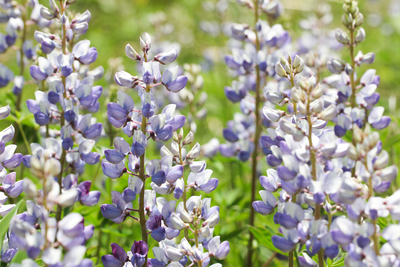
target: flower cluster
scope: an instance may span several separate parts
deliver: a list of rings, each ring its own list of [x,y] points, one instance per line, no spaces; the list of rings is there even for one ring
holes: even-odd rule
[[[262,127],[269,127],[270,123],[261,116],[261,107],[273,107],[266,96],[268,90],[267,79],[276,75],[274,65],[279,54],[287,50],[291,39],[288,33],[281,24],[273,24],[283,11],[282,4],[278,1],[255,1],[246,0],[237,2],[241,5],[250,8],[254,14],[254,27],[244,24],[231,23],[230,35],[233,40],[232,54],[225,56],[225,62],[233,76],[237,78],[233,81],[231,86],[226,86],[224,90],[227,98],[234,103],[240,103],[240,109],[242,113],[236,113],[233,120],[228,122],[227,128],[223,129],[223,135],[227,143],[220,145],[219,150],[224,157],[236,157],[241,161],[245,162],[251,159],[252,167],[252,183],[251,202],[255,201],[256,188],[255,184],[259,166],[261,151],[264,155],[268,155],[269,151],[261,146],[262,132]],[[247,258],[247,265],[252,266],[252,243],[253,237],[251,233],[248,245],[249,252]],[[254,226],[254,210],[251,208],[250,225]],[[265,21],[260,18],[260,13],[266,15],[269,21]]]
[[[21,40],[20,47],[18,47],[17,58],[16,56],[17,62],[20,68],[18,75],[14,77],[14,73],[5,66],[0,64],[0,88],[6,86],[12,79],[14,82],[12,92],[17,96],[16,105],[17,112],[21,109],[21,105],[22,93],[25,81],[24,75],[26,67],[29,61],[37,58],[36,48],[34,46],[33,41],[28,39],[28,28],[32,25],[36,25],[40,28],[46,28],[50,26],[51,22],[43,17],[41,13],[42,4],[41,6],[37,0],[30,1],[24,1],[24,3],[20,4],[14,1],[2,1],[0,4],[1,8],[6,12],[1,13],[0,23],[6,23],[6,34],[0,33],[0,54],[4,53],[16,44],[19,37]]]
[[[156,114],[156,87],[161,85],[171,92],[179,92],[187,85],[188,77],[177,75],[178,67],[170,67],[161,74],[160,65],[170,64],[178,57],[175,49],[155,55],[153,59],[149,60],[149,51],[152,45],[149,34],[145,34],[145,38],[140,40],[142,55],[136,52],[130,44],[126,46],[125,52],[130,59],[138,61],[142,68],[142,74],[139,78],[124,71],[116,72],[115,79],[119,85],[136,89],[141,100],[140,108],[135,108],[133,100],[127,93],[118,92],[118,103],[108,103],[108,121],[117,128],[123,128],[123,132],[133,141],[127,142],[123,137],[115,137],[114,142],[114,149],[108,149],[104,152],[106,160],[102,163],[103,173],[113,179],[121,177],[125,174],[129,175],[127,188],[121,193],[117,191],[112,192],[112,204],[103,204],[100,209],[104,217],[118,223],[122,223],[129,217],[139,221],[142,234],[142,240],[134,242],[130,251],[127,252],[116,243],[111,244],[113,254],[102,256],[103,266],[120,267],[129,262],[134,266],[167,266],[185,266],[189,260],[199,266],[209,266],[211,256],[221,260],[226,257],[229,251],[229,245],[227,241],[221,243],[219,236],[213,237],[214,227],[219,221],[219,207],[211,207],[211,199],[195,195],[187,199],[186,194],[191,189],[208,193],[217,188],[218,179],[211,177],[213,171],[206,169],[206,161],[195,161],[202,151],[198,142],[189,151],[188,146],[194,142],[194,135],[191,131],[184,137],[183,127],[187,118],[182,115],[175,115],[176,104],[166,105],[160,114]],[[158,142],[165,142],[173,138],[170,149],[165,146],[161,147],[161,159],[146,160],[146,152],[149,148],[151,140]],[[148,235],[161,244],[153,249],[155,258],[148,259]],[[172,194],[176,200],[169,201],[165,198],[156,195]],[[182,229],[185,237],[177,245],[174,239],[180,235]],[[191,172],[185,180],[184,168],[188,166]],[[139,208],[134,210],[133,205],[138,195]],[[189,230],[194,237],[194,244],[190,245]],[[151,178],[151,189],[146,189],[146,181]],[[131,212],[139,212],[139,218],[133,216]],[[128,156],[127,168],[125,161]],[[204,248],[209,251],[204,253]],[[176,202],[182,198],[182,202]]]
[[[34,115],[35,121],[41,127],[43,134],[47,137],[60,137],[62,147],[58,156],[64,171],[66,161],[71,171],[77,173],[82,173],[86,164],[95,164],[100,160],[100,155],[92,150],[103,129],[102,123],[97,123],[91,114],[98,111],[100,105],[98,101],[102,93],[102,87],[92,85],[97,80],[103,75],[103,67],[89,70],[89,65],[97,60],[97,53],[96,48],[90,46],[90,41],[84,40],[74,43],[79,35],[86,33],[91,16],[89,11],[73,16],[66,9],[73,3],[67,2],[58,7],[55,2],[50,1],[50,9],[43,7],[40,14],[49,20],[55,20],[62,25],[61,36],[47,33],[36,31],[35,38],[40,44],[42,51],[47,57],[38,57],[38,65],[30,66],[30,74],[35,81],[42,84],[45,88],[35,92],[35,100],[31,99],[27,100],[27,106],[30,112]],[[52,124],[57,124],[61,127],[60,131],[50,129]],[[79,115],[81,108],[91,112],[84,115]],[[60,173],[59,182],[61,189],[62,181],[62,173]]]
[[[90,112],[96,112],[99,108],[98,100],[102,92],[101,86],[93,86],[93,82],[102,76],[102,67],[90,71],[88,66],[98,58],[96,49],[90,47],[90,42],[86,40],[80,41],[73,45],[77,36],[86,33],[91,16],[89,11],[75,17],[67,9],[75,1],[65,1],[57,5],[54,0],[49,0],[50,9],[39,5],[40,16],[48,21],[47,26],[52,22],[61,25],[60,35],[35,31],[35,38],[40,44],[41,52],[47,56],[37,58],[38,65],[32,65],[29,70],[32,77],[42,88],[35,92],[36,100],[29,99],[26,103],[29,110],[33,115],[45,138],[43,144],[32,143],[28,149],[30,155],[13,154],[16,147],[8,146],[4,148],[3,173],[7,174],[5,168],[15,168],[22,162],[40,182],[42,189],[38,190],[37,185],[28,178],[23,180],[23,190],[28,198],[27,211],[15,216],[7,235],[8,249],[3,253],[2,261],[10,262],[18,250],[25,250],[29,258],[34,259],[38,257],[48,266],[92,266],[92,261],[84,258],[86,251],[85,242],[92,237],[94,229],[92,225],[85,226],[83,216],[78,213],[68,213],[69,209],[77,202],[87,206],[92,206],[98,203],[100,196],[100,191],[90,191],[91,181],[78,182],[78,175],[83,172],[85,164],[96,164],[100,158],[100,154],[91,151],[102,132],[102,123],[96,123],[91,114],[79,115],[79,109],[86,109]],[[18,187],[22,187],[22,181],[15,182],[15,173],[11,173],[4,178],[2,190],[9,196],[14,197],[18,195]],[[3,135],[3,144],[12,138],[13,128]],[[50,126],[58,124],[60,128],[54,129]],[[67,251],[63,257],[63,250]]]
[[[398,190],[385,198],[373,195],[386,192],[397,175],[397,167],[389,166],[389,154],[383,150],[379,135],[374,129],[380,130],[389,126],[390,118],[383,115],[384,108],[375,106],[379,99],[379,94],[375,92],[380,79],[374,70],[368,70],[357,82],[355,66],[372,63],[374,56],[371,52],[364,55],[360,51],[355,57],[353,51],[355,46],[365,39],[365,32],[360,26],[364,20],[355,1],[346,1],[342,8],[346,11],[341,20],[350,32],[350,37],[340,29],[336,31],[336,40],[350,48],[351,64],[333,58],[327,62],[328,69],[335,74],[320,81],[313,76],[309,77],[307,72],[301,72],[306,63],[297,54],[293,60],[290,55],[286,58],[282,56],[276,64],[276,73],[283,78],[291,81],[292,88],[286,92],[273,92],[268,99],[279,106],[289,105],[286,111],[264,107],[263,114],[272,126],[268,131],[268,135],[262,141],[271,152],[269,164],[277,169],[267,170],[267,176],[260,176],[260,183],[265,190],[260,191],[262,200],[253,202],[254,209],[259,213],[265,215],[274,213],[274,222],[280,225],[281,235],[272,236],[272,242],[280,251],[289,252],[289,264],[293,267],[293,257],[303,266],[324,266],[326,259],[335,259],[341,251],[345,254],[345,266],[357,265],[368,266],[392,266],[398,259],[394,243],[397,238],[395,231],[396,225],[390,225],[381,231],[377,219],[391,215],[393,219],[397,218],[396,211]],[[307,248],[302,256],[297,256],[302,244]],[[351,128],[350,143],[344,137]],[[278,200],[273,193],[280,190]],[[334,127],[329,126],[328,122],[334,122]],[[378,239],[381,235],[387,242]]]

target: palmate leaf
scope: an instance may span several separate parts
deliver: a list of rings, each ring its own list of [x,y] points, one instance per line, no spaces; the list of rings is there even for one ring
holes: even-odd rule
[[[12,210],[8,212],[9,213],[5,216],[3,218],[0,222],[0,240],[4,240],[4,238],[8,230],[10,223],[12,219],[16,214],[20,206],[24,201],[25,200],[20,200]],[[0,242],[0,251],[2,251],[2,248],[3,242]]]
[[[274,246],[272,242],[272,238],[273,232],[267,227],[261,227],[249,226],[249,230],[251,231],[255,238],[260,244],[264,246],[270,250],[278,253],[284,255],[288,255],[288,253],[281,252],[281,251]]]

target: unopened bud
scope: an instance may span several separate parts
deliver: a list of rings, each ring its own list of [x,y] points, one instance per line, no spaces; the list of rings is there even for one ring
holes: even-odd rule
[[[125,52],[127,57],[133,60],[139,60],[140,62],[141,58],[141,57],[134,49],[130,44],[127,44],[125,48]]]
[[[298,103],[296,102],[299,102],[300,98],[300,90],[296,89],[298,88],[293,87],[291,90],[291,97],[290,95],[292,102]]]
[[[363,42],[365,40],[366,36],[365,30],[364,30],[361,26],[357,32],[355,39],[356,42],[359,43]]]
[[[178,133],[177,132],[173,132],[173,140],[178,143],[179,143],[180,139],[179,141]]]
[[[353,139],[358,143],[362,143],[363,141],[363,133],[359,127],[358,128],[357,124],[354,124],[353,127]]]
[[[345,71],[347,75],[351,75],[352,74],[354,70],[350,64],[348,63],[346,63],[345,67]]]
[[[173,141],[171,144],[171,151],[174,156],[178,156],[179,158],[179,146],[177,142]]]
[[[282,65],[286,65],[288,62],[286,58],[285,58],[283,54],[282,54],[280,58],[280,62]]]
[[[364,18],[362,14],[360,13],[356,16],[355,21],[355,26],[358,27],[362,25],[364,21]]]
[[[329,106],[320,113],[319,116],[322,120],[329,121],[333,119],[336,115],[336,106],[333,104],[332,104]]]
[[[187,223],[191,223],[193,220],[189,213],[185,210],[184,210],[180,212],[180,218],[181,218],[183,222]]]
[[[187,158],[191,159],[195,159],[196,158],[200,155],[201,149],[200,144],[198,143],[196,143],[194,147],[193,145],[193,148],[188,152],[187,157]]]
[[[345,27],[350,28],[351,28],[353,20],[352,19],[351,15],[345,14],[343,14],[341,20],[342,23]]]
[[[349,44],[350,42],[349,38],[347,34],[348,33],[345,33],[342,29],[338,28],[335,33],[335,38],[336,36],[337,41],[345,45]]]
[[[52,11],[55,13],[59,12],[58,6],[57,5],[54,0],[49,0],[49,4]]]
[[[182,140],[183,139],[184,131],[183,133],[183,128],[181,128],[178,135],[179,140]]]
[[[38,191],[36,185],[28,178],[24,178],[23,183],[23,189],[25,193],[28,197],[33,199],[34,198],[38,196]]]
[[[188,145],[192,143],[194,139],[194,134],[190,131],[187,135],[183,141],[183,145]]]
[[[173,227],[178,230],[181,230],[189,227],[188,224],[184,223],[184,221],[175,213],[173,213],[170,218],[170,221]]]
[[[324,91],[324,88],[323,87],[319,82],[314,89],[312,91],[311,96],[315,99],[319,98],[323,95]]]
[[[369,144],[370,148],[374,148],[376,146],[380,139],[380,136],[378,132],[371,132],[373,133],[369,135]]]
[[[350,146],[347,152],[347,156],[351,159],[354,160],[358,160],[358,154],[357,149],[353,146],[355,145],[350,144]]]
[[[200,230],[200,234],[204,237],[208,237],[211,236],[211,229],[208,225],[204,227],[203,226]]]
[[[161,147],[160,152],[161,157],[164,157],[168,155],[173,155],[169,149],[164,145],[165,146]]]
[[[286,71],[285,70],[281,64],[282,63],[277,62],[279,63],[276,63],[275,68],[275,70],[278,76],[282,77],[286,77],[287,75]]]
[[[206,226],[207,225],[212,228],[213,227],[218,224],[220,218],[219,213],[220,212],[216,211],[203,223],[203,226]]]
[[[284,68],[287,74],[290,74],[291,73],[291,69],[289,64],[288,63],[284,65]]]
[[[383,150],[379,156],[374,163],[374,168],[377,169],[382,169],[386,167],[388,165],[389,161],[389,155],[387,151]]]
[[[55,18],[56,16],[51,10],[47,8],[42,6],[41,10],[40,11],[40,15],[44,18],[48,20],[51,20]]]

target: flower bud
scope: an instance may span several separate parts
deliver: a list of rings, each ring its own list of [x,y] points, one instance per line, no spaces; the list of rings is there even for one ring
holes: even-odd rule
[[[60,195],[58,196],[56,201],[57,203],[58,204],[63,207],[67,207],[72,206],[77,198],[78,194],[78,190],[76,188],[72,188],[64,192]]]
[[[23,189],[26,195],[30,198],[34,198],[38,196],[38,191],[36,185],[28,178],[24,178],[23,183]]]
[[[358,143],[362,143],[363,141],[363,133],[361,129],[359,128],[357,124],[354,124],[353,127],[353,139]]]
[[[178,139],[180,140],[184,139],[183,138],[184,133],[183,128],[181,128],[178,135]]]
[[[203,226],[200,230],[200,233],[202,236],[207,238],[207,237],[211,236],[211,229],[208,225],[204,227]]]
[[[184,253],[181,249],[175,248],[171,246],[166,246],[164,249],[165,256],[166,256],[168,260],[179,262],[177,261],[181,260],[184,255]]]
[[[194,134],[190,131],[187,135],[183,141],[183,145],[187,145],[191,144],[194,140]]]
[[[349,63],[346,63],[345,67],[345,71],[347,75],[351,75],[352,74],[354,70]]]
[[[288,134],[291,134],[294,129],[294,124],[290,122],[287,120],[281,120],[280,123],[280,127],[282,131]]]
[[[284,65],[284,68],[287,74],[289,75],[291,73],[291,69],[289,64],[288,63]]]
[[[350,43],[349,37],[348,36],[342,29],[338,28],[336,31],[335,36],[338,42],[342,43],[342,44],[346,45]]]
[[[176,213],[173,213],[170,218],[171,223],[174,228],[178,230],[181,230],[189,227],[189,225],[185,223],[184,222]]]
[[[202,224],[203,226],[203,227],[207,225],[210,227],[213,227],[218,224],[220,218],[219,213],[220,212],[216,211],[212,214],[211,214],[209,218]]]
[[[264,107],[263,110],[263,114],[268,121],[277,122],[283,115],[284,117],[285,112],[281,110],[272,109],[267,107]]]
[[[198,143],[196,143],[193,147],[188,153],[186,157],[189,159],[193,159],[197,158],[200,154],[201,150],[200,144]]]
[[[349,148],[347,152],[347,156],[351,159],[354,160],[358,160],[358,154],[357,149],[353,146],[355,145],[350,144]]]
[[[276,63],[275,68],[275,70],[278,76],[279,75],[281,77],[286,77],[287,75],[287,74],[284,68],[281,64],[282,63],[277,62],[279,63]]]
[[[186,210],[184,210],[180,212],[180,218],[181,218],[183,222],[187,223],[191,223],[193,220],[192,218]]]
[[[362,60],[361,60],[363,64],[372,64],[374,62],[375,58],[375,54],[371,52],[369,53],[368,53],[362,56]]]
[[[356,16],[355,21],[355,27],[358,27],[362,25],[364,21],[364,18],[362,14],[360,13]]]
[[[366,37],[366,35],[365,31],[361,26],[357,32],[355,39],[356,43],[360,43],[364,41]]]
[[[49,174],[50,175],[55,176],[59,174],[61,170],[61,166],[60,162],[57,159],[53,158],[49,158],[45,163],[44,170],[45,174]]]
[[[42,7],[40,11],[40,15],[44,18],[48,20],[51,20],[55,18],[56,16],[51,10],[43,6]]]
[[[140,61],[141,59],[141,57],[134,49],[130,44],[127,44],[125,48],[125,52],[127,57],[133,60],[137,60]]]
[[[286,65],[288,62],[284,55],[282,54],[280,58],[280,62],[282,65]]]
[[[324,88],[323,87],[319,82],[313,90],[311,94],[311,96],[315,99],[319,98],[323,95],[324,91]]]
[[[300,64],[296,69],[296,72],[299,73],[303,71],[305,64],[304,60],[302,58]]]
[[[368,137],[369,139],[369,146],[370,148],[374,148],[376,146],[380,139],[380,136],[378,132],[374,132]]]
[[[171,143],[171,151],[174,156],[179,156],[179,147],[178,143],[174,141],[174,142]]]
[[[298,68],[301,64],[303,60],[302,58],[301,58],[297,55],[296,55],[292,65],[294,69],[295,68]]]
[[[180,140],[179,139],[177,132],[173,132],[173,140],[178,143],[179,143]]]
[[[300,99],[301,95],[300,90],[296,89],[298,88],[293,87],[291,90],[291,100],[296,103],[300,101]]]
[[[155,60],[159,62],[164,65],[167,64],[169,64],[175,61],[177,57],[178,53],[176,49],[174,48],[170,49],[170,50],[157,55],[157,56],[154,57],[154,61]]]
[[[322,120],[329,121],[333,119],[336,115],[336,106],[333,104],[332,104],[329,106],[320,113],[319,116]]]
[[[49,0],[49,4],[52,11],[55,13],[59,12],[58,6],[57,5],[54,0]]]
[[[353,22],[351,15],[345,14],[343,14],[341,20],[343,25],[348,28],[351,28],[352,24],[352,20]]]
[[[389,161],[389,155],[387,151],[383,150],[377,159],[374,163],[374,168],[377,169],[382,169],[388,165]]]

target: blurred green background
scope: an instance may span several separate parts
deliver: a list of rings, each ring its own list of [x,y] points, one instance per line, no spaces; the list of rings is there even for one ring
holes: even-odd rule
[[[197,122],[198,129],[194,139],[203,145],[215,136],[223,143],[222,129],[239,109],[239,105],[234,105],[226,99],[223,90],[225,85],[230,85],[233,78],[229,76],[222,59],[229,51],[227,45],[229,38],[223,34],[223,24],[231,22],[252,24],[254,20],[251,13],[247,8],[239,7],[235,1],[171,0],[78,0],[71,9],[81,13],[88,9],[92,15],[88,33],[82,37],[88,39],[97,48],[99,55],[94,66],[103,65],[107,73],[110,68],[110,59],[120,57],[126,71],[136,74],[136,64],[125,57],[124,47],[128,43],[137,48],[139,47],[138,38],[146,31],[160,41],[168,41],[180,44],[181,50],[178,60],[178,64],[194,63],[203,65],[204,90],[209,95],[205,107],[209,110],[206,119]],[[376,52],[376,61],[370,67],[376,69],[381,78],[381,83],[377,91],[381,93],[381,104],[392,118],[391,126],[381,132],[384,148],[390,152],[394,164],[398,164],[400,148],[399,112],[396,103],[399,98],[400,66],[400,0],[360,1],[360,10],[365,17],[366,40],[355,49],[365,52]],[[249,235],[247,225],[250,208],[250,171],[249,162],[241,163],[233,158],[225,158],[218,154],[215,158],[207,161],[208,167],[214,171],[213,177],[219,178],[220,183],[217,189],[211,194],[212,204],[220,206],[221,220],[214,233],[222,236],[220,240],[228,240],[231,245],[230,253],[224,262],[224,266],[244,266],[247,241]],[[114,180],[103,177],[100,164],[93,166],[88,166],[81,179],[93,181],[92,189],[102,190],[102,197],[98,206],[93,207],[75,206],[74,211],[81,212],[85,217],[85,224],[95,224],[95,235],[90,241],[87,256],[93,258],[111,252],[110,245],[114,241],[129,250],[134,240],[138,240],[140,236],[139,224],[129,219],[124,223],[117,225],[103,218],[100,212],[100,204],[111,203],[111,190],[123,191],[127,184],[127,176]],[[303,34],[298,21],[314,15],[319,4],[328,3],[331,7],[334,18],[328,29],[341,28],[342,1],[282,0],[286,12],[278,20],[289,32],[294,41]],[[278,230],[272,220],[273,216],[256,215],[256,224],[266,230],[257,235],[254,245],[256,249],[254,266],[263,266],[274,253],[271,248],[270,235]],[[24,119],[22,124],[30,142],[39,142],[40,138],[32,116],[24,105],[21,115]],[[1,89],[0,107],[6,104],[14,107],[15,96],[11,94],[11,85]],[[15,50],[0,55],[0,61],[17,73],[18,67],[15,62]],[[99,121],[106,123],[106,101],[104,96],[100,100],[101,110],[95,115]],[[29,84],[24,89],[24,99],[34,98],[35,84]],[[278,256],[273,259],[270,266],[286,266],[285,257]],[[103,138],[97,145],[98,152],[109,146],[110,140]],[[18,136],[18,152],[27,153],[21,136]],[[31,176],[29,171],[21,167],[17,169],[18,177]],[[97,84],[109,87],[108,79],[102,78]],[[148,154],[148,159],[159,157],[155,147],[153,153]],[[340,53],[344,59],[349,59],[347,50],[343,49]],[[47,1],[40,0],[41,5],[48,5]],[[8,126],[9,122],[2,122],[0,126]],[[180,112],[185,115],[188,109],[184,109]],[[150,246],[156,246],[153,239]],[[25,78],[30,75],[25,71]],[[212,33],[206,32],[207,27]],[[33,33],[34,27],[29,29]],[[368,69],[363,66],[362,71]]]

